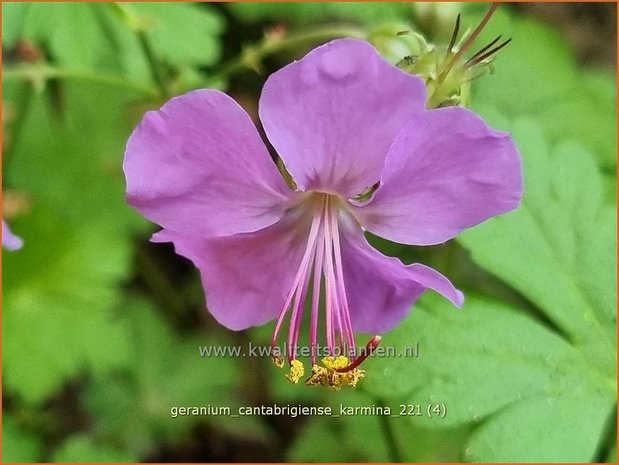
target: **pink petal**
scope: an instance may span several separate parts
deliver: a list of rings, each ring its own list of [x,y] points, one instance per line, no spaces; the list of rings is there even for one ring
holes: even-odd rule
[[[200,271],[208,309],[218,322],[232,330],[239,330],[264,323],[276,318],[282,309],[304,252],[309,232],[309,223],[289,216],[269,227],[253,233],[240,234],[232,236],[203,239],[164,230],[154,235],[153,242],[173,242],[177,253],[191,260]]]
[[[366,42],[350,39],[340,39],[316,48],[299,61],[291,64],[270,76],[264,86],[260,101],[260,116],[266,133],[301,190],[315,189],[337,193],[347,198],[357,195],[378,181],[388,149],[400,129],[412,115],[424,109],[427,92],[421,79],[403,72],[380,57],[374,48]]]
[[[2,246],[6,249],[12,251],[18,250],[22,248],[23,244],[23,240],[18,236],[12,233],[7,223],[2,219]]]
[[[214,90],[197,90],[169,100],[159,111],[148,112],[130,137],[126,150],[124,166],[127,182],[127,201],[149,219],[172,231],[205,236],[215,236],[254,231],[273,224],[281,218],[291,193],[278,171],[249,117],[239,105],[224,93]]]
[[[342,254],[345,284],[353,328],[357,331],[375,334],[387,331],[396,326],[409,312],[413,303],[428,289],[432,289],[441,294],[459,308],[463,305],[464,299],[463,294],[453,286],[448,279],[433,269],[421,264],[404,265],[398,259],[385,256],[370,246],[361,232],[350,229],[342,230]]]
[[[441,243],[455,236],[462,230],[480,223],[493,216],[505,213],[517,207],[522,195],[521,162],[517,148],[508,134],[492,130],[474,112],[461,108],[445,108],[416,114],[398,135],[387,157],[379,188],[367,205],[356,209],[355,214],[367,229],[390,240],[408,244],[425,245]]]

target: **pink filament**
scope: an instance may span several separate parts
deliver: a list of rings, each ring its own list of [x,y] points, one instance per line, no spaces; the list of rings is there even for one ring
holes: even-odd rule
[[[296,359],[296,351],[306,303],[310,280],[312,281],[312,293],[310,331],[311,358],[312,364],[316,364],[319,333],[318,329],[320,298],[324,279],[326,342],[329,355],[335,355],[338,342],[341,350],[355,351],[354,337],[346,293],[342,263],[337,212],[337,208],[330,195],[322,194],[324,196],[315,205],[312,212],[312,221],[305,251],[293,282],[277,321],[271,343],[274,348],[285,317],[290,312],[290,323],[287,342],[288,358],[290,362]]]
[[[316,347],[318,343],[318,313],[320,301],[322,275],[324,254],[324,235],[321,231],[315,256],[314,269],[314,274],[312,300],[311,312],[310,333],[311,355],[311,362],[313,366],[316,362]]]
[[[321,218],[319,215],[315,215],[312,222],[306,249],[292,286],[289,292],[277,322],[272,339],[271,345],[274,347],[284,318],[290,306],[291,302],[297,291],[298,286],[302,279],[305,281],[304,277],[305,277],[314,246],[320,227]]]
[[[340,300],[340,304],[343,311],[344,324],[345,326],[344,334],[348,336],[346,343],[349,349],[355,350],[354,339],[354,333],[352,327],[344,282],[343,269],[341,255],[341,251],[337,218],[334,210],[331,215],[331,228],[334,232],[333,237],[333,242],[335,265],[337,275],[336,280],[338,292],[338,296]]]

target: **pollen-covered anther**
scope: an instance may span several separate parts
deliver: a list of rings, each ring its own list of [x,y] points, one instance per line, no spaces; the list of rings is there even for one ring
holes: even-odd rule
[[[381,340],[381,335],[375,335],[369,340],[364,349],[363,352],[350,363],[343,366],[338,366],[333,369],[341,373],[345,373],[356,370],[358,366],[370,356],[378,346]]]
[[[347,384],[353,388],[357,386],[358,382],[362,380],[365,376],[365,370],[355,369],[352,370],[347,372],[343,374]]]
[[[345,356],[337,356],[335,357],[329,356],[322,359],[322,362],[325,367],[330,370],[335,370],[344,368],[349,365],[349,359]]]
[[[349,359],[343,355],[336,357],[326,357],[322,359],[323,367],[315,363],[312,367],[312,375],[306,381],[306,385],[311,386],[321,385],[328,386],[335,390],[339,390],[343,386],[348,386],[355,387],[358,383],[365,375],[365,371],[355,368],[345,372],[337,371],[349,366]]]
[[[290,372],[286,377],[291,383],[296,384],[298,383],[300,379],[304,376],[305,372],[303,363],[297,359],[295,359],[290,362]]]
[[[311,369],[312,375],[306,380],[305,384],[308,386],[313,386],[326,384],[327,374],[327,369],[324,367],[317,364],[313,364]]]
[[[272,356],[273,363],[274,363],[276,367],[281,368],[284,366],[284,360],[282,357],[278,356]]]

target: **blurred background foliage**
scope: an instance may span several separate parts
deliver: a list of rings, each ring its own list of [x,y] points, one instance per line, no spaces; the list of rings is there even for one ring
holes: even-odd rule
[[[430,41],[445,46],[459,12],[465,25],[475,25],[487,7],[481,4],[341,3],[235,3],[231,4],[105,3],[3,3],[3,29],[3,214],[26,243],[20,252],[3,252],[3,462],[81,461],[616,461],[616,75],[616,4],[503,4],[477,42],[480,47],[499,34],[514,40],[498,57],[494,74],[473,81],[472,107],[494,126],[512,132],[521,149],[525,168],[525,199],[519,211],[488,221],[447,244],[416,249],[370,238],[386,254],[435,266],[465,292],[468,299],[462,313],[428,293],[401,326],[383,337],[386,345],[409,346],[419,341],[420,358],[368,360],[368,376],[358,390],[329,391],[289,385],[268,359],[200,358],[197,346],[259,344],[268,341],[271,325],[234,334],[218,326],[205,310],[197,271],[168,246],[147,242],[155,228],[126,205],[121,165],[125,141],[142,114],[172,96],[197,87],[215,86],[228,91],[255,117],[260,89],[267,75],[322,42],[341,36],[367,37],[393,62],[410,53],[410,39],[394,33],[403,30],[419,31]],[[357,416],[353,417],[170,417],[171,406],[273,405],[388,405],[398,414],[401,404],[446,404],[446,418]]]

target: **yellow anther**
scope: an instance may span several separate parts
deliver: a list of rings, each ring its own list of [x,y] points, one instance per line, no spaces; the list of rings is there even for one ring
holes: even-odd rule
[[[330,370],[334,370],[343,368],[349,365],[349,361],[347,357],[341,356],[333,357],[329,356],[322,359],[322,362],[325,367]]]
[[[284,366],[284,361],[282,357],[277,356],[273,356],[272,358],[274,363],[276,367],[281,368]]]
[[[328,371],[327,368],[314,364],[311,369],[312,373],[310,377],[306,381],[306,385],[311,386],[322,384],[326,381]]]
[[[312,365],[312,374],[306,381],[306,385],[310,386],[321,385],[328,386],[335,390],[339,390],[343,386],[348,386],[355,387],[358,383],[365,375],[365,371],[357,368],[344,372],[338,372],[337,369],[343,368],[349,365],[348,357],[340,356],[338,357],[326,357],[322,359],[323,367],[316,364]]]
[[[355,388],[359,381],[363,379],[365,375],[365,371],[356,368],[348,372],[342,374],[345,378],[345,384]]]
[[[304,375],[304,367],[302,362],[296,359],[290,362],[290,373],[286,376],[289,381],[294,384],[297,384]]]

